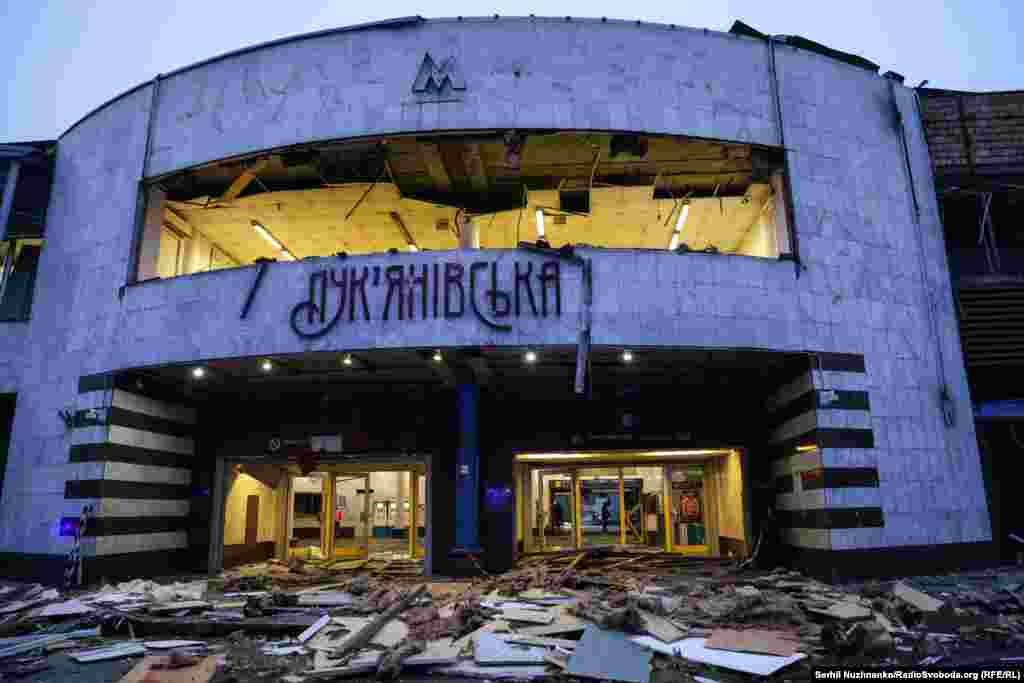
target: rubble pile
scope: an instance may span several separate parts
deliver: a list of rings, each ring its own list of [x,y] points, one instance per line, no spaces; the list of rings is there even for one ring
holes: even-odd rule
[[[415,675],[490,679],[570,678],[663,683],[688,681],[803,680],[815,666],[1003,665],[1024,660],[1024,574],[997,571],[836,586],[788,570],[754,571],[729,560],[686,558],[661,553],[610,548],[597,551],[527,556],[510,572],[456,581],[426,581],[411,562],[369,561],[262,563],[239,568],[212,579],[163,583],[139,580],[68,593],[34,584],[0,584],[0,679],[31,678],[47,669],[53,657],[68,657],[84,666],[111,659],[140,658],[122,681],[286,681],[290,683]]]

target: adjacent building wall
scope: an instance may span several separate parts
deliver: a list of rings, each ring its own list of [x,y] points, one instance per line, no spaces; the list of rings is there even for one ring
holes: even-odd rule
[[[973,93],[923,88],[920,92],[921,113],[936,175],[947,176],[1024,175],[1024,92]]]

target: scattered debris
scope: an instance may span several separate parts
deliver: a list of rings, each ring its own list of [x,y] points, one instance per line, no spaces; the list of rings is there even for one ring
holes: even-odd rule
[[[456,581],[424,581],[417,563],[399,558],[363,560],[270,561],[238,568],[214,578],[163,583],[140,580],[67,593],[35,584],[0,584],[0,676],[31,678],[48,667],[51,654],[64,652],[85,667],[108,658],[143,657],[123,680],[127,683],[203,683],[207,681],[279,680],[292,682],[431,675],[497,680],[565,676],[648,683],[682,683],[689,680],[738,683],[752,676],[808,677],[815,666],[909,666],[927,662],[949,667],[979,656],[996,667],[1024,656],[1024,572],[1005,570],[836,586],[788,570],[758,571],[734,560],[684,557],[653,551],[609,547],[589,551],[523,556],[511,572]]]
[[[331,619],[328,615],[324,615],[307,629],[300,634],[297,638],[299,643],[305,643],[318,633],[321,629],[329,623]]]
[[[768,676],[806,657],[802,652],[788,657],[762,655],[711,649],[706,646],[707,639],[699,638],[687,638],[667,645],[649,636],[632,637],[633,642],[661,653],[669,655],[676,655],[688,660],[761,676]]]
[[[110,646],[97,648],[75,652],[70,655],[74,660],[80,663],[100,661],[104,660],[121,658],[145,654],[146,650],[142,644],[133,642],[123,642]]]

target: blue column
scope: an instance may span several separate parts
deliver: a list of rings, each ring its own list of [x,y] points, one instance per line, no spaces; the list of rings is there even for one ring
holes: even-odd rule
[[[455,551],[473,553],[480,552],[479,535],[479,467],[480,463],[479,430],[479,406],[480,396],[479,386],[474,383],[463,383],[458,385],[456,398],[458,415],[459,435],[456,468],[456,526]]]

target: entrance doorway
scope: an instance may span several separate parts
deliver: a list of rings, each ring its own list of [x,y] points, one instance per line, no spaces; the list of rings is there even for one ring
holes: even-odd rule
[[[585,453],[520,454],[516,456],[517,530],[519,544],[524,552],[548,552],[571,549],[583,550],[611,546],[652,548],[680,554],[719,555],[723,541],[731,548],[748,546],[741,453],[733,449],[692,450]]]
[[[225,467],[223,567],[229,567],[276,557],[283,560],[293,558],[316,562],[332,562],[350,559],[383,560],[417,560],[426,556],[428,511],[427,506],[428,474],[424,460],[407,458],[400,462],[381,458],[376,461],[319,464],[315,470],[303,474],[295,463],[237,463]]]
[[[339,474],[334,478],[333,557],[411,559],[424,556],[426,535],[426,477],[421,466],[394,470]]]

